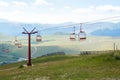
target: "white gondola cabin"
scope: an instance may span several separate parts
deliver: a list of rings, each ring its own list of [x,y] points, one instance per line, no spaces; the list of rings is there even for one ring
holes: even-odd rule
[[[9,45],[6,49],[3,45],[2,48],[2,52],[7,53],[9,53]]]
[[[2,45],[2,52],[5,52],[5,48],[3,44]]]
[[[39,31],[36,37],[36,42],[41,42],[42,40],[42,35],[41,37],[40,33]]]
[[[9,53],[9,49],[5,49],[4,53],[5,51],[5,53]]]
[[[74,29],[73,33],[70,34],[70,38],[68,38],[72,41],[75,41],[76,39],[75,28],[76,27],[73,27]]]
[[[17,39],[17,37],[15,37],[15,39],[14,44],[16,45],[20,44],[19,43]]]
[[[80,32],[78,34],[78,39],[81,40],[86,40],[86,35],[85,31],[82,30],[82,22],[80,25]]]
[[[18,45],[18,48],[22,48],[22,44],[20,42]]]

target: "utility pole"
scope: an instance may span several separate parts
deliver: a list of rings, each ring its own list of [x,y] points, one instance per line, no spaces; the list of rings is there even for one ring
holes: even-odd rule
[[[21,33],[24,34],[28,34],[28,61],[27,66],[32,66],[31,61],[31,34],[34,34],[39,32],[37,31],[33,31],[37,28],[32,28],[34,29],[30,32],[28,32],[23,26],[24,32]]]
[[[115,41],[113,45],[114,49],[114,53],[116,50],[116,46]]]
[[[118,49],[116,44],[116,46],[116,52]]]

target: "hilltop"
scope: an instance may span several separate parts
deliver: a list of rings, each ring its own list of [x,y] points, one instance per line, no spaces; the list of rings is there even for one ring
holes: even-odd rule
[[[116,80],[120,79],[120,59],[120,53],[114,53],[116,54],[110,53],[106,53],[108,54],[94,55],[82,55],[78,56],[64,55],[58,55],[46,57],[40,57],[32,60],[33,66],[29,67],[27,67],[21,66],[26,64],[26,61],[12,64],[8,64],[0,67],[0,80],[4,79],[5,80],[87,80]]]

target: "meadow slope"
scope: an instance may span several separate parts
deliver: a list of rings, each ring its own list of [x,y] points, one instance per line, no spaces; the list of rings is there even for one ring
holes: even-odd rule
[[[26,61],[18,63],[10,64],[2,66],[0,66],[0,80],[35,80],[120,80],[120,53],[114,53],[116,54],[108,53],[107,54],[95,55],[82,55],[78,56],[62,55],[58,55],[46,57],[40,57],[32,60],[33,66],[29,67],[27,67],[21,66],[26,64]]]

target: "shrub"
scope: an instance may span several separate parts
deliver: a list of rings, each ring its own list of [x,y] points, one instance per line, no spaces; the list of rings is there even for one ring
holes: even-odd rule
[[[116,52],[115,54],[114,52],[114,56],[115,60],[120,60],[120,53],[118,52]]]
[[[23,67],[25,66],[21,65],[17,68],[25,68]]]

